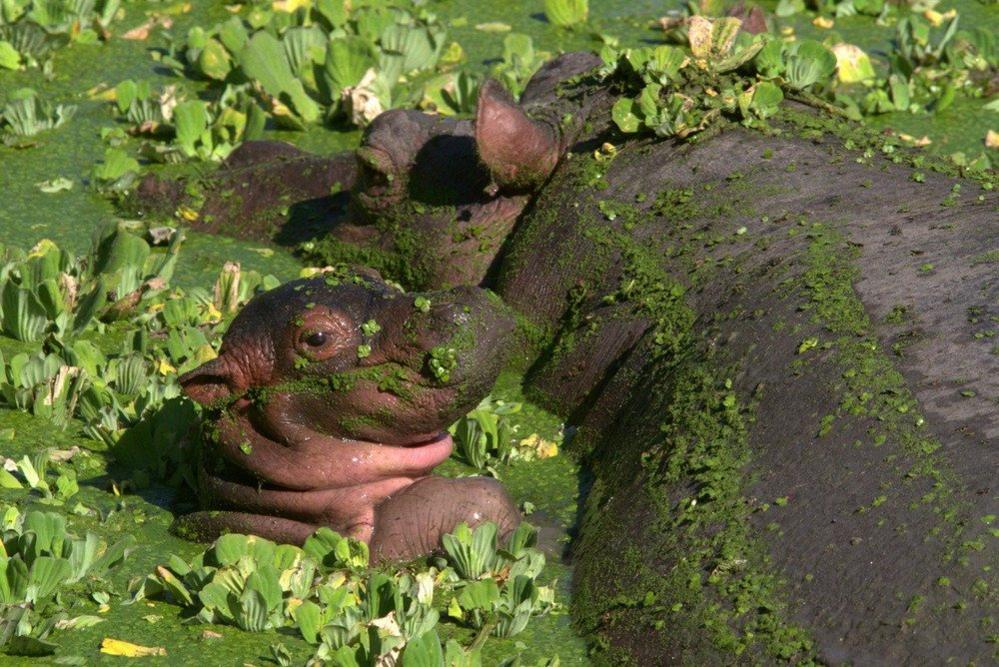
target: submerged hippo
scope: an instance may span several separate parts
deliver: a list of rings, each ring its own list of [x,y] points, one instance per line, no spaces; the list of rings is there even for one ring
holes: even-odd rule
[[[422,294],[404,294],[371,274],[333,273],[291,282],[252,299],[238,315],[224,337],[218,357],[179,378],[186,394],[215,413],[204,448],[198,482],[203,511],[183,518],[181,527],[207,539],[223,531],[251,532],[274,540],[299,543],[323,525],[370,544],[374,560],[408,560],[437,549],[441,535],[463,522],[495,521],[503,533],[512,530],[519,521],[517,510],[496,480],[480,477],[447,479],[430,475],[433,468],[449,458],[453,442],[444,429],[469,410],[492,385],[503,362],[503,342],[513,327],[510,319],[483,289],[467,287]]]
[[[323,235],[307,248],[316,262],[364,261],[411,288],[432,289],[459,284],[489,285],[517,313],[526,391],[579,427],[571,447],[589,474],[574,550],[574,619],[605,664],[712,664],[793,662],[843,664],[984,664],[994,660],[999,600],[999,481],[999,359],[994,342],[999,286],[993,251],[999,234],[996,192],[975,181],[945,176],[897,144],[801,107],[787,107],[770,121],[768,132],[723,122],[711,136],[685,141],[620,135],[610,120],[616,90],[585,72],[599,63],[588,54],[567,54],[544,66],[516,102],[493,82],[482,87],[475,120],[447,119],[411,111],[388,111],[373,122],[356,153],[319,158],[276,144],[246,144],[207,185],[204,207],[215,229],[259,237],[278,227],[280,240],[299,222],[294,215],[284,228],[270,195],[311,203]],[[183,187],[149,180],[139,192],[146,209],[166,199],[171,212]]]

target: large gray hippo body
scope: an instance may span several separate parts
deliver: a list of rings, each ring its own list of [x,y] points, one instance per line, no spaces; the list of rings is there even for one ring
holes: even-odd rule
[[[517,312],[528,390],[579,428],[571,446],[589,474],[581,483],[584,505],[574,546],[574,617],[607,663],[676,664],[770,663],[779,659],[860,664],[989,664],[996,652],[999,400],[999,283],[996,276],[997,196],[974,181],[944,176],[906,158],[891,161],[872,136],[799,108],[782,114],[772,135],[735,126],[696,141],[624,139],[608,123],[613,93],[576,77],[594,64],[590,56],[569,53],[539,71],[517,105],[492,83],[484,87],[474,123],[394,110],[375,120],[357,154],[318,159],[270,144],[246,145],[207,187],[215,228],[259,236],[281,223],[264,197],[314,199],[339,182],[351,193],[321,200],[311,224],[332,230],[309,247],[323,259],[368,263],[413,287],[428,289],[475,282],[491,288]],[[244,189],[235,209],[212,195],[233,186]],[[169,200],[168,186],[149,182],[142,193]],[[302,173],[310,163],[309,178],[274,178],[274,174]]]

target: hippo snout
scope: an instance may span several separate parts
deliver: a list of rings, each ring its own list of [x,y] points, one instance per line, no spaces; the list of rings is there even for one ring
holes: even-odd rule
[[[249,374],[243,370],[230,354],[222,352],[219,356],[180,376],[179,382],[185,395],[200,404],[207,406],[220,406],[233,398],[240,396],[250,387]]]

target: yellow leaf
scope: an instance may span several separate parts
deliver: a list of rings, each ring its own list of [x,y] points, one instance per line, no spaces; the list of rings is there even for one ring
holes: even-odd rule
[[[995,149],[999,148],[999,133],[994,130],[988,130],[986,134],[985,140],[985,144],[987,148]]]
[[[206,307],[205,312],[205,321],[213,323],[216,322],[221,321],[222,317],[222,313],[216,308],[214,304],[209,303]]]
[[[876,75],[869,57],[862,49],[852,44],[840,43],[830,47],[836,57],[838,66],[837,71],[838,79],[845,83],[855,83],[874,79]]]
[[[923,14],[923,17],[935,27],[939,27],[942,23],[944,19],[943,15],[939,12],[931,9],[927,9]]]
[[[197,348],[193,356],[194,361],[198,362],[199,365],[207,362],[217,357],[218,355],[214,348],[209,344],[204,344]]]
[[[191,208],[185,205],[181,205],[178,209],[179,216],[186,220],[190,222],[196,221],[199,216],[198,212]]]
[[[272,4],[273,10],[291,13],[296,11],[300,8],[307,7],[311,4],[311,0],[275,0]]]
[[[537,458],[541,459],[555,457],[558,453],[558,445],[556,442],[542,438],[539,434],[534,433],[520,441],[520,446],[531,450],[535,452]]]
[[[42,257],[52,250],[57,249],[57,245],[51,240],[46,238],[47,239],[42,239],[28,252],[28,258],[35,258]]]
[[[163,358],[164,359],[160,359],[157,365],[157,372],[165,376],[171,374],[175,374],[177,370],[167,359]]]
[[[100,652],[104,654],[129,657],[165,656],[167,652],[165,648],[161,647],[148,647],[142,646],[121,640],[110,638],[104,638],[101,644]]]
[[[898,135],[900,139],[916,147],[921,147],[926,146],[932,143],[932,141],[928,136],[924,135],[923,137],[919,138],[913,136],[905,133],[899,133]]]
[[[823,29],[831,29],[834,25],[834,20],[827,17],[822,17],[820,16],[813,19],[812,24],[817,27]]]

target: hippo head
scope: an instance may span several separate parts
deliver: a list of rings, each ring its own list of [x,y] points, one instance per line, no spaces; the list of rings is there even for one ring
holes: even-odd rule
[[[330,231],[328,245],[346,250],[345,254],[334,259],[356,259],[350,248],[373,247],[396,254],[413,273],[405,278],[419,287],[482,283],[504,240],[536,190],[548,179],[582,123],[578,115],[560,113],[555,101],[557,84],[594,67],[600,60],[590,54],[568,54],[542,67],[526,88],[520,104],[497,82],[489,79],[480,87],[476,116],[467,120],[401,109],[384,112],[370,124],[356,152],[357,176],[351,195],[350,214]]]
[[[224,338],[218,357],[179,378],[186,395],[208,407],[213,419],[205,447],[200,482],[203,506],[281,517],[314,525],[329,525],[349,533],[358,525],[369,525],[373,503],[425,474],[449,456],[452,444],[444,429],[478,402],[492,385],[503,361],[503,343],[514,325],[498,301],[476,286],[420,294],[404,293],[383,282],[376,274],[342,271],[291,282],[253,298],[234,320]]]

